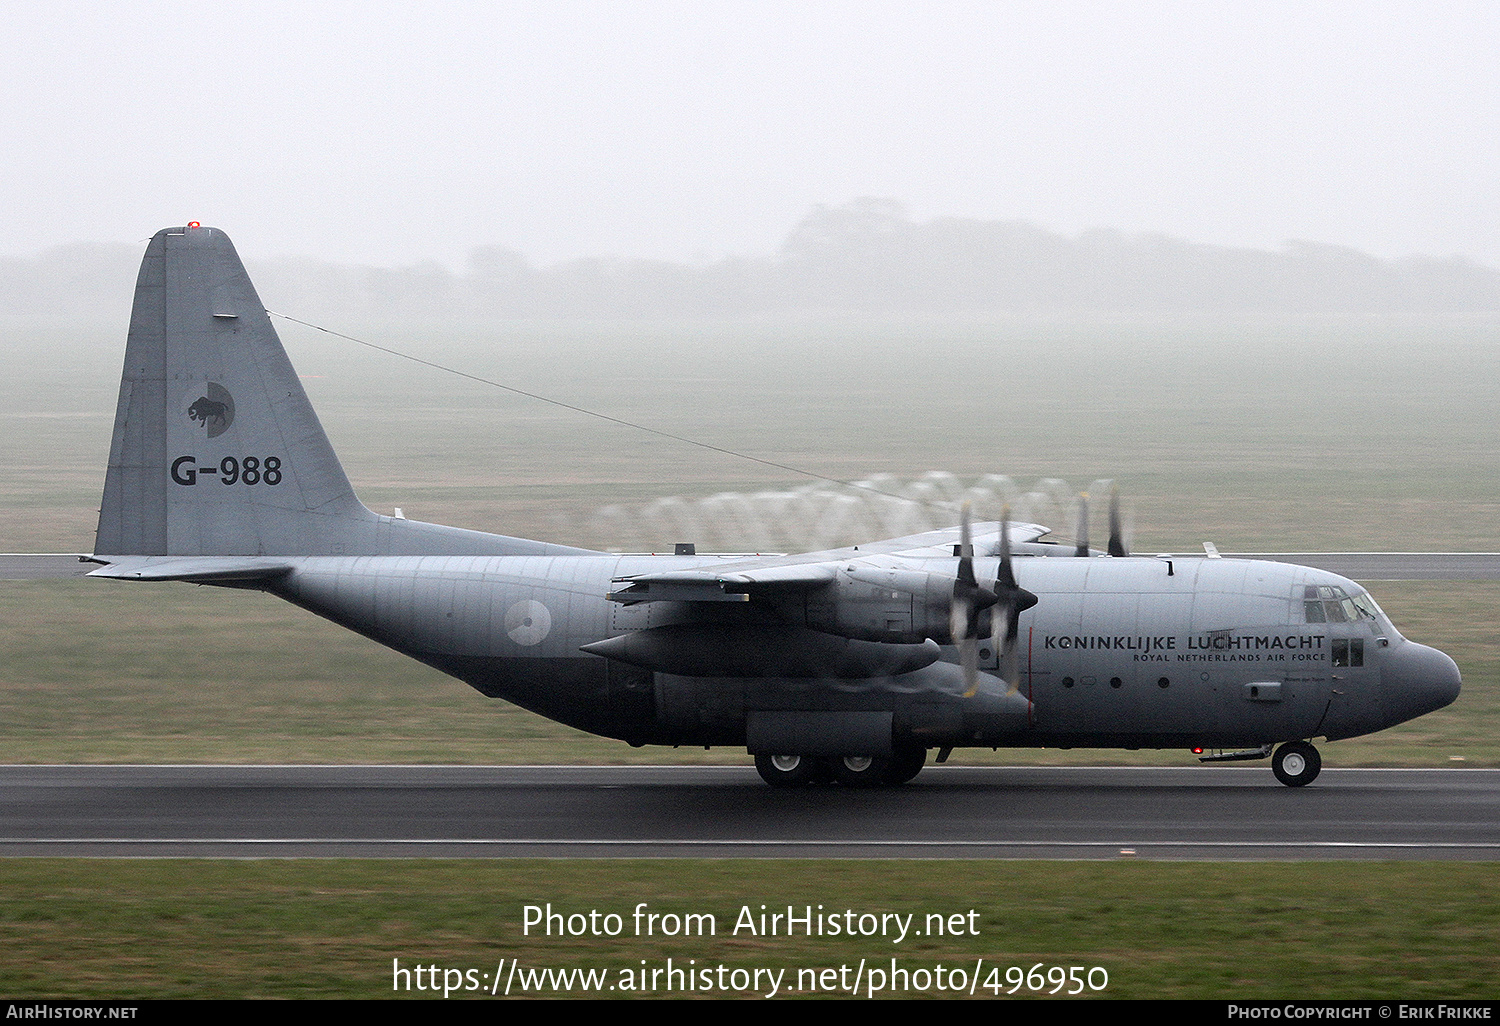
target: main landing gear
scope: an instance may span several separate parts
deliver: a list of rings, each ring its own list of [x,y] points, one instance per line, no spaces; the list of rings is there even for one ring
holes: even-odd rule
[[[856,755],[827,757],[795,755],[756,755],[755,760],[756,770],[768,784],[777,787],[792,787],[835,781],[846,786],[863,788],[904,784],[916,776],[926,762],[926,748],[899,749],[890,757]]]
[[[1299,741],[1291,741],[1280,746],[1273,755],[1272,766],[1276,778],[1285,785],[1291,787],[1300,787],[1311,783],[1319,774],[1321,767],[1321,758],[1316,748],[1307,742]]]

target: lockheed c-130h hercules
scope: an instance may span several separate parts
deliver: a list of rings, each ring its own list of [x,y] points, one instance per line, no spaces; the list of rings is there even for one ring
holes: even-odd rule
[[[1043,542],[1043,526],[1006,522],[955,529],[792,557],[626,556],[376,515],[358,501],[231,242],[219,230],[193,225],[161,231],[150,241],[138,279],[95,549],[95,577],[192,583],[267,591],[465,681],[478,690],[586,731],[640,745],[745,746],[765,779],[779,786],[834,779],[850,785],[903,783],[921,770],[929,751],[968,747],[1196,748],[1227,759],[1274,757],[1274,774],[1291,787],[1313,781],[1321,765],[1312,738],[1338,740],[1376,731],[1448,705],[1460,691],[1459,669],[1444,653],[1404,639],[1362,587],[1323,570],[1264,561],[1127,555],[1114,522],[1107,554]]]

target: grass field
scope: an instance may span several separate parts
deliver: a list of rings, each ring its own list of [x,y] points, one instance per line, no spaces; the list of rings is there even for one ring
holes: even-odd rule
[[[1138,317],[937,323],[539,324],[445,330],[374,327],[351,332],[529,390],[835,477],[1008,474],[1019,481],[1119,479],[1134,508],[1138,551],[1195,551],[1203,539],[1231,549],[1500,550],[1500,320],[1180,319]],[[968,863],[90,862],[0,861],[0,991],[31,996],[384,996],[392,957],[486,971],[502,957],[539,965],[628,965],[673,954],[747,966],[832,966],[877,953],[860,942],[670,944],[543,942],[517,936],[519,904],[531,901],[622,910],[636,901],[721,912],[760,901],[875,908],[985,911],[982,940],[910,949],[917,962],[951,958],[1103,965],[1114,997],[1496,997],[1497,874],[1492,865]],[[0,759],[11,762],[588,762],[746,759],[744,752],[632,750],[543,721],[264,596],[204,588],[59,581],[0,583]],[[371,507],[434,521],[599,547],[655,547],[693,538],[601,537],[599,507],[794,486],[797,480],[427,371],[300,329],[285,328],[287,344],[357,489]],[[118,377],[124,328],[10,323],[0,335],[0,551],[90,550]],[[1377,583],[1372,590],[1406,635],[1452,653],[1466,676],[1456,705],[1389,732],[1324,747],[1325,765],[1500,765],[1500,585]],[[1187,762],[1187,753],[956,753],[972,761]]]
[[[842,986],[850,986],[858,965],[928,972],[930,983],[875,996],[939,996],[935,967],[977,972],[978,997],[1008,997],[1007,967],[1102,967],[1108,983],[1077,998],[1494,999],[1500,972],[1500,877],[1490,865],[1395,863],[1128,863],[689,861],[138,861],[2,860],[0,875],[0,993],[41,997],[390,997],[395,965],[474,971],[482,989],[504,959],[531,969],[603,969],[616,986],[624,972],[687,966],[787,970],[782,997],[797,991],[797,970],[847,969]],[[920,930],[929,914],[962,917],[957,936],[763,936],[734,930],[744,907],[756,918],[766,910],[913,914]],[[620,937],[526,935],[522,906],[551,904],[559,913],[619,914]],[[658,913],[713,915],[714,936],[636,936],[632,912],[642,900]],[[736,988],[727,982],[707,996],[765,997],[765,986]],[[562,995],[596,996],[575,982]],[[1040,996],[1023,984],[1018,997]]]

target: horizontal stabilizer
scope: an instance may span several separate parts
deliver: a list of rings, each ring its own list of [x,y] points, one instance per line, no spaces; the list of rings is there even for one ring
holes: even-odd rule
[[[258,557],[126,557],[88,573],[89,577],[129,580],[160,581],[180,581],[202,583],[245,583],[276,578],[292,570],[292,563],[282,559]]]

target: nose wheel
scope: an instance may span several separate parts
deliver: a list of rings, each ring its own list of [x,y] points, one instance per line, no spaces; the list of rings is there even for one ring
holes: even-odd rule
[[[1273,772],[1279,781],[1288,787],[1300,787],[1309,784],[1318,776],[1321,769],[1321,759],[1316,747],[1302,741],[1292,741],[1281,745],[1274,754],[1272,762]]]

